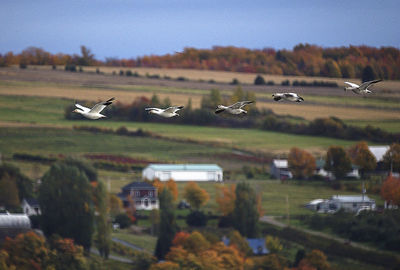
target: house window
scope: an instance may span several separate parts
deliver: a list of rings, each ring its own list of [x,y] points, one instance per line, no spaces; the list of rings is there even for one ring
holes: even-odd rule
[[[151,191],[148,192],[149,196],[149,197],[153,197],[153,192]]]
[[[136,197],[140,197],[140,191],[135,191],[135,195]]]

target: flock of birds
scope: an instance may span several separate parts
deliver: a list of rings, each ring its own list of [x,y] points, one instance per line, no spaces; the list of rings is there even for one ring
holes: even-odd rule
[[[89,119],[98,119],[106,117],[105,115],[101,114],[101,111],[105,109],[107,106],[111,105],[115,99],[114,97],[106,101],[95,104],[91,109],[76,103],[75,106],[79,109],[76,109],[72,112],[78,113]],[[234,115],[245,114],[248,112],[242,108],[247,105],[252,103],[255,101],[240,101],[228,106],[218,105],[215,111],[216,114],[226,112]],[[374,80],[365,82],[360,85],[354,83],[348,82],[344,82],[350,86],[343,89],[346,91],[352,91],[357,94],[369,94],[373,92],[367,88],[368,87],[383,80],[377,79],[379,80]],[[156,114],[162,117],[166,118],[170,118],[175,116],[179,116],[178,111],[184,108],[184,106],[173,106],[165,109],[157,108],[145,108],[145,110],[152,114]],[[272,96],[275,101],[285,100],[293,102],[301,102],[305,100],[302,97],[295,93],[276,93],[272,95]]]

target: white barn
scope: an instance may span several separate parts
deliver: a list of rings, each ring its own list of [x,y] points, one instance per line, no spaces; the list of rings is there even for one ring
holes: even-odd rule
[[[158,179],[161,181],[167,181],[172,178],[175,181],[223,181],[223,169],[215,164],[151,164],[142,170],[142,178],[150,180]]]

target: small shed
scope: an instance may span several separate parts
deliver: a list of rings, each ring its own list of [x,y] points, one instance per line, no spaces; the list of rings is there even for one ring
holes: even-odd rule
[[[172,178],[175,181],[223,181],[223,169],[219,166],[215,164],[150,164],[143,170],[142,174],[142,178],[150,180],[158,179],[161,181],[167,181]]]
[[[282,180],[286,179],[290,179],[293,177],[288,167],[288,160],[286,159],[274,159],[271,164],[270,167],[270,175],[277,179],[282,179]]]

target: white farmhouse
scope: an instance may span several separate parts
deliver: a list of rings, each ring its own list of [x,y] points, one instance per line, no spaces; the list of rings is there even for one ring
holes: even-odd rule
[[[158,179],[161,181],[167,181],[172,178],[175,181],[223,181],[223,169],[215,164],[151,164],[142,170],[142,178],[150,180]]]

